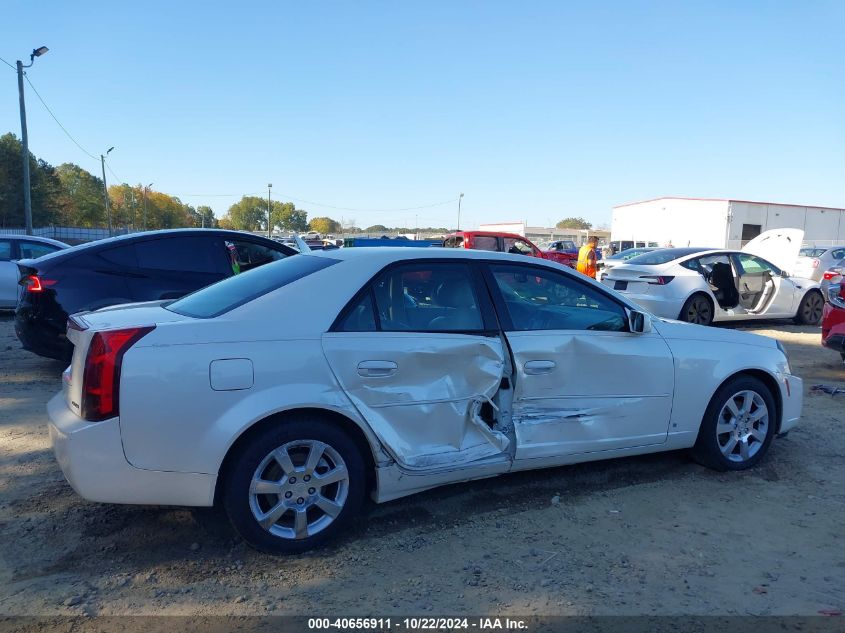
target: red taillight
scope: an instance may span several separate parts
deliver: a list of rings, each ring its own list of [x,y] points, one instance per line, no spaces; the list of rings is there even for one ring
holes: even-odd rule
[[[119,415],[119,387],[121,367],[124,354],[136,342],[153,330],[155,326],[141,327],[99,332],[93,336],[87,354],[83,377],[81,414],[83,418],[90,421],[99,421]]]
[[[833,278],[836,274],[828,271],[823,273],[823,279],[825,280],[829,280]]]
[[[54,285],[56,282],[55,280],[43,279],[36,275],[27,275],[20,280],[20,285],[24,286],[27,291],[33,293],[39,293],[44,291],[46,287]]]
[[[648,276],[642,276],[639,278],[646,280],[652,280],[647,282],[648,283],[654,285],[666,285],[674,279],[674,276],[646,275]]]

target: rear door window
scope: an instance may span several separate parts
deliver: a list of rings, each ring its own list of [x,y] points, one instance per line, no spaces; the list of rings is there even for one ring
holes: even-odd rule
[[[499,250],[498,245],[498,239],[494,236],[477,236],[473,238],[473,249],[476,250],[490,251],[495,252]]]
[[[11,240],[0,240],[0,261],[11,261],[12,253],[12,244]]]
[[[130,243],[125,245],[101,250],[98,254],[100,258],[116,266],[134,268],[138,266],[138,263],[135,252],[135,245]]]
[[[139,267],[143,269],[177,271],[196,273],[218,273],[223,272],[222,265],[225,260],[222,253],[214,248],[215,240],[207,237],[197,236],[188,236],[184,237],[171,237],[142,241],[135,244],[135,250]]]
[[[246,271],[271,262],[280,260],[285,258],[287,255],[280,250],[273,249],[266,245],[242,239],[228,239],[224,241],[229,256],[232,261],[233,272],[237,273]]]
[[[61,249],[57,246],[41,242],[25,241],[19,242],[20,256],[21,259],[35,259]]]

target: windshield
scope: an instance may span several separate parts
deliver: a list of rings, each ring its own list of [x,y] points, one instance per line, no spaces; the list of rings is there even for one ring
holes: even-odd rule
[[[667,263],[685,256],[710,249],[688,247],[686,248],[669,248],[645,253],[629,259],[627,263],[634,265],[658,265]]]
[[[297,255],[250,270],[206,287],[164,306],[169,311],[195,318],[209,318],[216,317],[290,283],[337,263],[339,261],[329,258],[304,255]]]
[[[808,257],[821,257],[825,253],[827,249],[823,248],[802,248],[799,252],[799,256]]]

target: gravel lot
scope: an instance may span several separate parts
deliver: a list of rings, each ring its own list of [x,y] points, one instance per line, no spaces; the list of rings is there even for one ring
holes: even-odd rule
[[[845,610],[845,491],[845,396],[806,394],[803,423],[786,438],[776,441],[760,468],[738,474],[717,474],[693,463],[682,452],[525,473],[443,488],[373,508],[349,534],[331,547],[305,555],[277,559],[254,552],[228,532],[184,509],[102,505],[84,502],[69,488],[51,454],[45,425],[47,400],[60,388],[61,365],[20,350],[8,313],[0,320],[0,615],[123,614],[298,614],[307,615],[488,614],[788,614],[815,615],[821,610]],[[845,386],[845,371],[838,355],[819,347],[819,329],[770,322],[748,330],[780,339],[790,352],[794,370],[805,379],[806,388],[820,382]]]

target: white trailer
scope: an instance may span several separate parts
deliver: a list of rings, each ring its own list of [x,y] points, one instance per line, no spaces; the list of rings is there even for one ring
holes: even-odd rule
[[[653,241],[662,246],[695,246],[719,248],[739,248],[762,232],[777,228],[796,228],[804,230],[804,244],[823,246],[845,243],[845,209],[724,199],[711,199],[664,197],[621,205],[612,208],[611,240]]]

